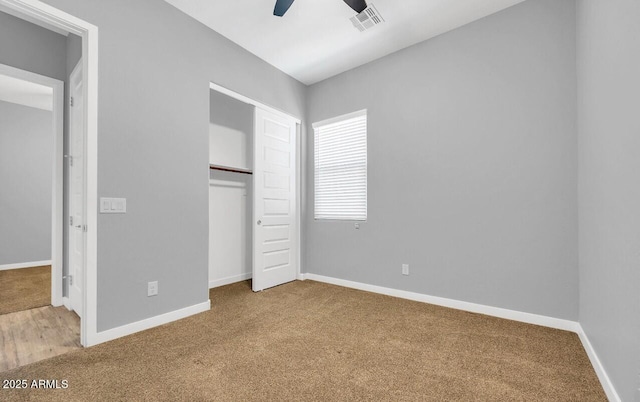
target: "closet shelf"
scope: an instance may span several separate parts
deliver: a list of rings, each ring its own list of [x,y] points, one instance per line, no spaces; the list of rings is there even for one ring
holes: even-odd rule
[[[250,175],[254,173],[249,169],[237,168],[225,166],[213,164],[210,164],[210,169],[215,170],[231,172],[239,173],[244,174],[248,174]]]

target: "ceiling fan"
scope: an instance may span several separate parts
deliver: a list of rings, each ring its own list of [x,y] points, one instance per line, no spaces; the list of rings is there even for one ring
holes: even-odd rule
[[[274,15],[281,17],[286,13],[291,6],[294,0],[276,0],[274,11]],[[344,2],[352,8],[355,12],[359,14],[367,8],[366,0],[344,0]]]

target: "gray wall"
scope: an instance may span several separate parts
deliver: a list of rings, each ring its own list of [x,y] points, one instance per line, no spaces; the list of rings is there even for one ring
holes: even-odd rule
[[[98,215],[98,331],[105,330],[203,302],[208,299],[208,176],[209,80],[302,118],[306,90],[304,86],[161,0],[118,1],[80,0],[46,0],[50,4],[99,27],[99,112],[98,196],[127,198],[127,215]],[[148,281],[159,281],[159,295],[151,299],[146,296]]]
[[[578,3],[578,82],[579,162],[580,228],[579,233],[580,255],[580,322],[623,401],[640,401],[640,191],[638,174],[640,170],[640,122],[638,118],[638,95],[640,91],[640,2],[631,0],[618,0],[606,1],[584,0]]]
[[[52,163],[53,145],[52,112],[6,102],[0,101],[0,265],[42,261],[51,259],[52,210]]]
[[[353,222],[313,222],[313,186],[308,184],[305,272],[571,320],[578,319],[576,97],[575,46],[575,1],[540,0],[527,2],[309,87],[307,124],[367,107],[368,111],[368,222],[355,231]],[[308,124],[306,181],[313,184],[313,132]],[[401,276],[401,263],[410,263],[410,276]]]
[[[66,38],[58,34],[0,11],[0,63],[60,80],[66,80]]]

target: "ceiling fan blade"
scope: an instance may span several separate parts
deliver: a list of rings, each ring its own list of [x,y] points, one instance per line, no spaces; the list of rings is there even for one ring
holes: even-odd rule
[[[282,17],[288,10],[291,6],[294,1],[295,0],[277,0],[275,6],[274,11],[274,15]]]
[[[358,13],[360,13],[366,9],[367,8],[367,4],[365,0],[344,0],[345,3],[355,11]]]

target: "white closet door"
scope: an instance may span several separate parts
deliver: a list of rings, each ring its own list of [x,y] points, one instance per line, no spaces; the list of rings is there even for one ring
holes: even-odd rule
[[[298,268],[298,260],[296,194],[296,121],[256,108],[255,113],[254,162],[254,205],[253,272],[252,287],[254,291],[258,291],[292,281],[296,279]]]

